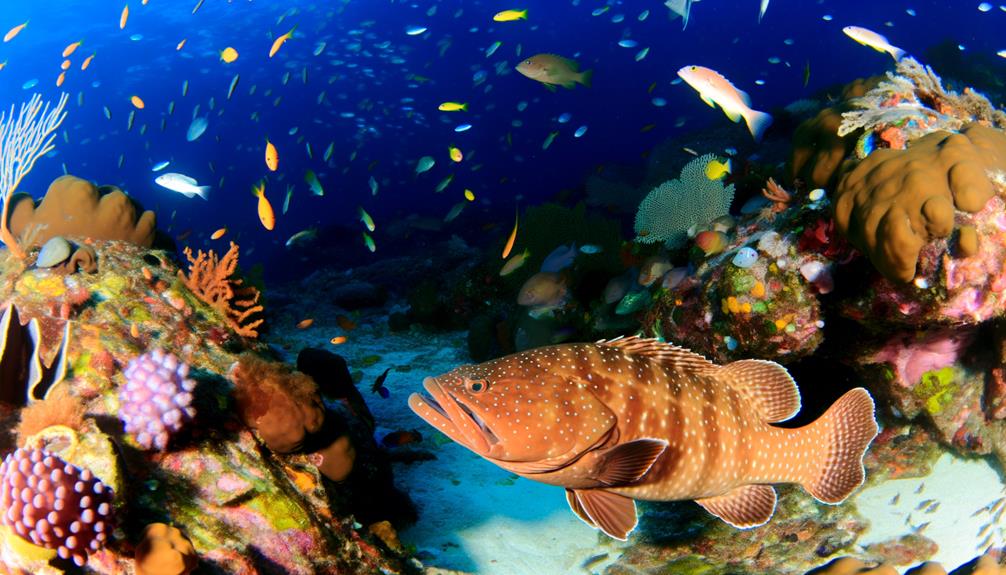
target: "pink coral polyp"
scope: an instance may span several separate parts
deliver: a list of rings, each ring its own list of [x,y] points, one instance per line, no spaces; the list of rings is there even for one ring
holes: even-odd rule
[[[192,406],[192,392],[196,384],[194,380],[188,378],[189,367],[172,354],[156,349],[132,360],[125,369],[126,384],[121,388],[119,394],[121,406],[119,415],[125,426],[125,430],[145,449],[165,450],[172,436],[181,430],[195,415],[195,410]]]

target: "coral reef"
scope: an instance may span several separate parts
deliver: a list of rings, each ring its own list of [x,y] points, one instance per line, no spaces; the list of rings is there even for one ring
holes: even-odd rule
[[[708,178],[705,173],[707,165],[718,157],[711,153],[691,160],[682,170],[679,178],[668,181],[651,191],[640,203],[635,221],[637,241],[645,243],[662,242],[669,247],[677,247],[683,244],[690,229],[707,224],[718,217],[728,214],[734,193],[734,185],[724,185],[721,180]]]
[[[244,286],[241,278],[235,277],[238,261],[239,247],[232,241],[228,250],[221,259],[212,249],[205,253],[200,249],[194,258],[191,249],[186,246],[184,253],[189,262],[189,271],[188,276],[179,271],[179,276],[185,284],[197,297],[217,310],[235,332],[244,337],[255,338],[258,334],[257,328],[263,323],[264,318],[252,319],[254,315],[262,313],[263,307],[257,304],[261,293],[252,286]]]
[[[54,236],[78,237],[107,240],[120,240],[146,247],[153,246],[156,228],[156,218],[153,211],[145,211],[130,197],[114,186],[97,186],[83,179],[70,175],[58,177],[51,183],[44,197],[37,205],[30,195],[22,193],[16,194],[10,199],[9,225],[11,232],[20,237],[30,237],[31,245],[42,245]]]
[[[195,410],[192,403],[196,382],[188,377],[190,366],[179,361],[175,355],[155,349],[132,359],[123,372],[126,382],[119,390],[120,411],[119,416],[125,426],[126,433],[130,434],[142,448],[162,451],[167,448],[169,440],[195,417]]]

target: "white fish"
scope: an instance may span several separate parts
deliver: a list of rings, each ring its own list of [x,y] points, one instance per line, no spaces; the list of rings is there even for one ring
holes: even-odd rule
[[[905,51],[892,45],[888,42],[887,38],[882,35],[862,27],[854,26],[848,26],[842,29],[845,34],[857,42],[881,52],[889,53],[897,62],[906,55]]]
[[[191,142],[197,140],[206,130],[208,126],[208,121],[206,117],[195,117],[188,128],[186,136],[187,140]]]
[[[770,0],[761,0],[760,5],[758,22],[760,23],[769,5]]]
[[[678,76],[698,92],[703,101],[713,108],[718,104],[731,121],[739,122],[743,117],[755,141],[759,141],[767,128],[772,122],[772,115],[752,109],[749,96],[716,71],[708,68],[693,65],[684,67],[678,70]]]
[[[159,176],[155,179],[155,183],[167,189],[184,195],[189,198],[194,196],[198,196],[205,200],[207,199],[206,195],[210,188],[209,186],[200,186],[195,179],[185,175],[177,173],[166,173]]]
[[[666,0],[665,5],[671,12],[672,19],[675,17],[680,16],[683,20],[683,24],[682,29],[686,28],[688,23],[692,4],[699,0]]]

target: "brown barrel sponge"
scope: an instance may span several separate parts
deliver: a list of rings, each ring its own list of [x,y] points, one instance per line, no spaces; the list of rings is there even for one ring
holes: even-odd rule
[[[35,245],[41,245],[54,236],[75,236],[106,240],[122,240],[146,247],[152,247],[156,228],[155,212],[143,210],[134,200],[114,186],[97,187],[89,181],[69,175],[58,177],[51,183],[45,196],[37,206],[29,194],[16,194],[12,197],[8,223],[12,233],[19,238],[31,226],[40,226],[31,241]]]
[[[1006,170],[1006,134],[999,130],[977,124],[968,124],[958,133],[934,132],[916,140],[906,150],[884,149],[876,150],[840,179],[835,196],[835,218],[839,229],[853,244],[867,255],[882,274],[893,281],[908,282],[914,278],[920,250],[928,241],[949,236],[953,232],[955,209],[972,213],[980,211],[996,192],[989,172]]]

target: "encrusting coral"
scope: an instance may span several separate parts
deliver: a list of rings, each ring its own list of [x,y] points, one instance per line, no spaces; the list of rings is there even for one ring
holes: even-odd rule
[[[162,523],[154,523],[147,526],[144,530],[142,538],[135,551],[136,571],[137,575],[186,575],[194,570],[198,564],[197,556],[192,544],[178,528]]]
[[[936,132],[917,139],[907,150],[881,149],[875,151],[842,177],[835,194],[835,218],[839,229],[857,247],[866,253],[880,272],[892,281],[907,282],[914,278],[920,251],[930,241],[949,236],[954,229],[956,210],[973,213],[981,211],[997,191],[987,174],[1006,169],[1006,133],[978,124],[969,124],[958,133]]]
[[[54,236],[73,236],[109,240],[121,240],[149,248],[153,245],[156,228],[156,218],[153,211],[145,211],[130,197],[114,186],[97,186],[86,180],[70,175],[65,175],[54,180],[50,185],[43,199],[37,205],[29,194],[19,193],[10,198],[9,228],[18,238],[31,234],[30,244],[41,245]]]
[[[234,277],[238,262],[238,245],[231,241],[230,247],[221,259],[212,249],[205,253],[200,249],[194,258],[191,249],[187,247],[183,250],[186,257],[189,261],[189,275],[177,272],[185,284],[199,299],[218,310],[235,332],[244,337],[255,338],[258,334],[257,328],[263,323],[264,318],[250,319],[252,315],[260,314],[263,310],[263,305],[257,305],[260,294],[254,286],[243,286],[243,279]]]

